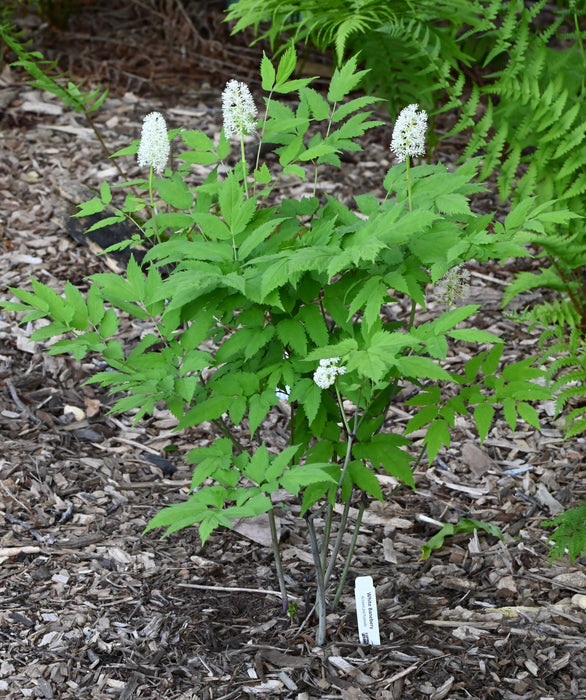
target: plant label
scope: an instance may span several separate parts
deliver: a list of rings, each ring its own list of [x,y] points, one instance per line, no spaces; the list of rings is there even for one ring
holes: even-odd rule
[[[380,639],[376,597],[372,576],[363,576],[355,579],[355,593],[356,607],[360,644],[380,645]]]

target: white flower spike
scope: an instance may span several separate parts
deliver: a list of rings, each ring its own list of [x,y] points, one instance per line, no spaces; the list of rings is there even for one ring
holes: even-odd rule
[[[395,154],[399,162],[404,162],[408,156],[424,156],[426,151],[425,136],[427,125],[427,114],[425,110],[418,111],[418,104],[412,104],[402,110],[395,124],[390,148]]]
[[[338,356],[333,358],[325,359],[320,360],[320,365],[314,373],[313,378],[318,387],[322,389],[327,389],[334,384],[337,376],[345,374],[346,370],[346,366],[336,366],[340,359]]]
[[[170,146],[167,131],[166,122],[160,113],[156,112],[152,112],[145,117],[143,124],[140,144],[137,157],[139,167],[152,166],[155,172],[160,175],[164,170],[170,155]]]
[[[254,103],[252,96],[248,87],[245,83],[231,80],[227,83],[222,95],[223,121],[225,134],[228,139],[233,135],[240,136],[253,133],[256,127],[256,123],[257,109]]]
[[[470,285],[470,272],[460,264],[450,270],[437,282],[436,291],[437,296],[450,307],[456,303],[458,299],[464,297]]]

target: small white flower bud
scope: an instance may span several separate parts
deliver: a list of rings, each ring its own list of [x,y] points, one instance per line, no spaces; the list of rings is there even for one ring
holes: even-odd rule
[[[404,162],[408,156],[421,156],[425,154],[426,149],[425,138],[425,134],[427,127],[427,114],[425,110],[417,111],[418,104],[412,104],[402,110],[395,124],[390,148],[395,154],[399,162]]]
[[[152,166],[155,172],[160,175],[163,172],[170,155],[170,147],[165,120],[159,112],[153,112],[146,116],[143,123],[140,145],[138,150],[137,159],[139,167]]]

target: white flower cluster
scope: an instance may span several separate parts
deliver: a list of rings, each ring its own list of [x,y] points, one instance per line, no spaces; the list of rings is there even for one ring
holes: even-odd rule
[[[227,83],[222,95],[223,121],[225,135],[228,138],[233,135],[241,136],[245,134],[249,134],[255,131],[256,123],[257,109],[254,103],[252,96],[248,87],[245,83],[231,80]]]
[[[338,356],[333,358],[325,359],[320,360],[320,365],[314,373],[313,378],[318,387],[322,389],[326,389],[333,385],[337,376],[345,374],[346,370],[346,366],[336,366],[340,359]]]
[[[408,156],[424,156],[426,148],[425,139],[425,134],[427,127],[427,114],[425,110],[417,111],[418,104],[412,104],[402,110],[395,124],[390,148],[395,154],[399,162],[404,162]]]
[[[160,113],[156,112],[152,112],[145,117],[143,124],[140,144],[137,157],[139,167],[152,166],[157,174],[162,174],[170,155],[170,146],[167,131],[166,122]]]
[[[458,298],[462,298],[466,293],[469,286],[470,272],[460,264],[447,272],[437,283],[436,292],[438,297],[444,301],[449,306],[454,305]]]

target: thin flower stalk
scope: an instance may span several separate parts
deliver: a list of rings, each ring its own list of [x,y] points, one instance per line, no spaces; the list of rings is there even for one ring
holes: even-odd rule
[[[328,549],[331,532],[332,521],[333,517],[333,510],[330,506],[327,510],[325,519],[324,524],[324,533],[322,538],[321,551],[321,565],[323,570],[326,571],[327,561]]]
[[[275,560],[275,564],[282,600],[283,611],[286,612],[288,607],[288,595],[285,581],[277,531],[273,507],[268,512],[269,526],[271,535],[271,539]]]
[[[317,636],[317,642],[318,646],[324,646],[326,639],[326,618],[327,614],[326,607],[326,596],[324,574],[321,564],[319,548],[313,520],[314,515],[307,515],[306,519],[310,543],[311,552],[313,557],[317,588],[318,633]]]
[[[339,555],[348,519],[350,506],[350,498],[345,503],[340,520],[337,534],[330,558],[328,566],[324,574],[325,585],[327,586],[334,570],[338,556]]]
[[[424,110],[418,111],[418,104],[411,104],[400,112],[394,127],[390,147],[399,162],[406,162],[406,173],[409,211],[413,210],[411,172],[411,157],[426,155],[425,135],[427,126],[427,114]],[[415,320],[416,302],[412,299],[408,330],[412,329]]]
[[[352,450],[359,418],[358,413],[358,406],[360,402],[360,397],[358,398],[354,414],[354,431],[351,431],[344,412],[342,398],[336,384],[336,391],[339,408],[341,413],[347,436],[347,448],[344,462],[338,484],[338,489],[340,489],[344,481],[349,464],[351,460]],[[340,551],[348,517],[350,498],[346,503],[340,520],[338,532],[324,577],[327,585],[332,574],[338,556]],[[331,519],[333,511],[333,507],[329,503],[328,508],[328,513]],[[327,540],[325,544],[326,555],[325,559],[327,559]]]
[[[364,499],[362,499],[359,508],[351,540],[347,554],[344,566],[336,592],[333,603],[333,607],[336,608],[340,600],[342,592],[353,557],[356,543],[365,508],[366,504]]]

